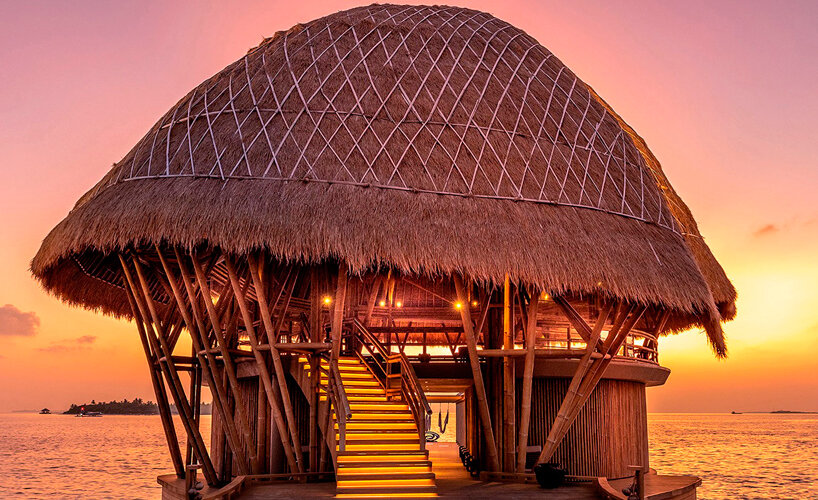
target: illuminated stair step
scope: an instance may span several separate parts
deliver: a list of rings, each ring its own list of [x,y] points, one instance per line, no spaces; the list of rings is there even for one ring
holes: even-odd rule
[[[399,434],[390,434],[386,433],[382,434],[362,434],[346,433],[346,444],[361,444],[370,443],[374,446],[381,444],[394,444],[399,443],[414,444],[419,442],[419,437],[417,433],[407,433],[404,431]],[[336,441],[340,441],[340,432],[336,432]]]
[[[414,493],[396,493],[393,492],[389,493],[363,493],[337,494],[334,498],[345,499],[386,499],[399,498],[404,499],[427,498],[437,497],[438,496],[435,492],[421,493],[420,492]]]
[[[399,442],[392,444],[388,444],[381,442],[374,444],[370,442],[360,442],[347,442],[345,445],[346,450],[353,451],[398,451],[402,452],[411,451],[416,451],[420,449],[420,444],[416,441],[414,444],[410,443]],[[340,451],[340,447],[336,445],[336,451]]]
[[[400,430],[413,432],[417,430],[413,421],[403,421],[393,422],[381,420],[371,421],[347,420],[346,427],[347,432],[360,430],[365,431],[375,428],[379,430]],[[338,429],[338,424],[336,423],[334,428]]]
[[[426,462],[405,463],[397,462],[360,462],[348,465],[340,465],[336,473],[336,477],[341,476],[367,474],[381,474],[385,472],[398,473],[416,473],[431,472],[431,464],[425,465]]]
[[[406,484],[410,481],[414,481],[420,485],[424,485],[428,484],[425,480],[435,479],[435,474],[429,471],[413,472],[403,470],[397,473],[384,468],[381,473],[342,474],[342,479],[337,479],[339,485],[350,486],[359,481],[364,481],[382,484],[386,482],[392,482],[399,480],[401,484]]]

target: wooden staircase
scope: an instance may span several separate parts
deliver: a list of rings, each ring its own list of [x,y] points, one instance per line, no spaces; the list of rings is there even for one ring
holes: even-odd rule
[[[338,369],[352,415],[345,422],[345,435],[343,446],[339,421],[334,417],[335,441],[336,498],[428,498],[437,496],[434,473],[432,473],[428,453],[422,445],[416,421],[406,402],[389,399],[383,386],[366,364],[356,357],[340,357],[338,361]],[[328,377],[326,361],[322,361],[321,380],[321,400],[326,402]],[[305,358],[300,359],[307,376],[310,368]]]

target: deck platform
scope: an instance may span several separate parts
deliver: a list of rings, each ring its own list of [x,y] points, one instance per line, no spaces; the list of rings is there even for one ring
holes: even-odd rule
[[[626,498],[621,493],[621,489],[631,484],[631,479],[608,480],[600,478],[597,484],[585,483],[569,484],[558,489],[544,490],[533,484],[475,480],[464,468],[458,457],[458,446],[454,443],[429,443],[428,446],[439,497],[463,499],[511,498],[515,499],[546,498],[557,500],[593,500]],[[311,483],[281,482],[266,484],[254,484],[243,487],[235,498],[243,500],[264,500],[272,498],[290,500],[300,500],[310,498],[334,498],[336,491],[335,481]],[[650,474],[646,476],[647,499],[652,500],[695,500],[696,489],[701,483],[701,479],[694,476],[669,476]],[[171,491],[182,492],[184,481],[172,475],[160,476],[159,481],[163,486],[163,498],[168,500],[185,497],[174,495]]]

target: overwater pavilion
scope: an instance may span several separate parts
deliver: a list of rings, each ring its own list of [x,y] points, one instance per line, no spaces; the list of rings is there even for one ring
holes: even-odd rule
[[[236,495],[253,482],[288,480],[310,483],[335,480],[338,496],[435,496],[438,490],[425,439],[432,401],[453,402],[460,454],[470,474],[485,481],[530,481],[534,464],[557,462],[573,481],[614,480],[649,471],[645,387],[663,384],[670,372],[659,364],[658,337],[690,328],[703,329],[717,357],[727,352],[720,324],[735,315],[735,290],[699,234],[695,221],[644,142],[609,105],[530,35],[486,13],[454,7],[374,5],[341,12],[275,34],[187,94],[86,194],[45,240],[31,267],[37,279],[62,300],[133,321],[145,353],[175,472],[163,481],[165,498],[182,498],[201,480],[200,496]],[[208,387],[214,407],[209,447],[199,428],[202,387]],[[184,437],[173,427],[169,404],[177,405]],[[176,348],[180,337],[189,336],[190,353]]]

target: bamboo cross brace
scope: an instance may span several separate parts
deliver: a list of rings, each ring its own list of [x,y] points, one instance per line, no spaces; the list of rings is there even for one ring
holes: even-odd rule
[[[274,388],[267,364],[262,353],[258,348],[258,341],[252,318],[246,300],[246,296],[240,285],[234,264],[230,258],[226,256],[225,261],[229,277],[245,326],[245,331],[248,336],[251,348],[259,371],[259,375],[277,426],[281,429],[287,429],[279,402],[280,394]],[[300,446],[299,442],[291,443],[289,438],[285,432],[279,432],[290,470],[294,471],[303,472],[303,469],[293,453],[293,446]],[[275,349],[273,344],[270,349]]]
[[[516,471],[522,474],[525,470],[525,464],[530,422],[533,376],[535,356],[534,353],[536,336],[535,333],[540,295],[537,290],[532,290],[530,301],[527,310],[526,343],[526,350],[523,380],[523,388],[521,404],[520,426],[518,436],[518,443]]]
[[[611,309],[610,303],[604,307],[600,314],[587,342],[585,352],[579,362],[575,373],[570,383],[565,396],[549,432],[542,451],[537,460],[538,465],[551,457],[565,434],[563,429],[568,427],[564,425],[572,408],[576,401],[581,383],[592,363],[592,355],[596,348],[601,333]]]
[[[137,257],[132,256],[131,260],[143,293],[142,300],[134,293],[138,308],[144,317],[146,313],[144,309],[146,305],[153,323],[146,323],[146,333],[155,353],[162,352],[164,356],[164,362],[160,362],[160,366],[164,371],[182,422],[188,437],[189,442],[191,442],[202,467],[202,471],[208,484],[213,485],[218,483],[217,475],[201,435],[194,422],[194,413],[190,406],[181,383],[170,348],[165,337],[164,329],[152,298],[150,290],[141,265]],[[123,271],[129,286],[135,293],[135,285],[133,279],[124,259],[120,254]]]
[[[584,399],[574,408],[567,421],[569,427],[577,417],[583,406],[603,375],[619,349],[626,339],[634,325],[638,322],[646,309],[645,306],[632,308],[631,313],[616,336],[610,348],[611,349],[603,358],[597,359],[592,369],[583,382],[583,384],[579,391],[580,396]]]
[[[251,276],[259,306],[259,312],[266,331],[275,374],[286,417],[289,434],[293,444],[297,465],[295,470],[303,473],[303,457],[298,430],[298,424],[295,418],[279,350],[276,347],[277,339],[279,330],[274,327],[262,280],[259,272],[253,272],[254,269],[261,269],[261,265],[254,255],[248,255],[248,260]],[[278,319],[278,329],[287,311],[288,301],[283,306]],[[292,294],[297,278],[297,273],[292,282],[288,296]],[[286,433],[287,429],[282,427],[281,431]],[[282,441],[286,440],[283,435]]]
[[[144,328],[143,320],[131,290],[129,286],[124,286],[136,325],[149,367],[150,376],[156,398],[162,424],[172,462],[177,476],[181,478],[185,477],[185,468],[182,459],[177,436],[173,424],[163,382],[157,373],[158,363],[150,348]]]
[[[230,448],[237,460],[239,472],[244,475],[248,473],[245,456],[238,437],[232,412],[229,409],[225,387],[220,380],[219,372],[215,357],[210,349],[205,349],[207,342],[206,329],[196,302],[193,286],[187,273],[183,267],[181,254],[174,248],[174,252],[183,282],[190,301],[190,313],[187,308],[179,286],[168,262],[157,244],[156,250],[163,268],[166,279],[176,303],[190,334],[194,349],[199,359],[199,363],[206,381],[211,389],[214,406],[225,426],[225,434]]]
[[[499,471],[500,467],[495,439],[490,417],[487,398],[478,356],[476,345],[475,333],[473,329],[470,308],[462,278],[456,273],[453,277],[458,300],[461,304],[460,312],[467,343],[470,365],[473,377],[478,409],[486,443],[490,469],[494,471]],[[488,311],[488,303],[484,309]]]
[[[230,388],[236,401],[235,409],[242,432],[245,438],[244,442],[247,449],[252,470],[256,470],[257,454],[255,448],[255,444],[251,438],[252,434],[249,425],[249,419],[240,389],[234,363],[223,334],[221,323],[214,305],[210,299],[211,295],[206,277],[203,273],[201,265],[195,255],[191,254],[191,258],[195,275],[203,300],[210,323],[216,339],[217,347],[222,355],[224,366]]]

